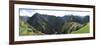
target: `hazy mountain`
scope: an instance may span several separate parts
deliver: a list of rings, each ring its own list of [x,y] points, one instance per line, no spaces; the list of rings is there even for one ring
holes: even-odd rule
[[[28,16],[19,16],[20,19],[26,21],[31,17]]]

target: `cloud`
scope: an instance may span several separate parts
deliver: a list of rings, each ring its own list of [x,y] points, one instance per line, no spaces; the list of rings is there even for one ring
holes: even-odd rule
[[[89,15],[91,13],[89,12],[84,12],[80,11],[82,12],[76,11],[62,11],[50,10],[32,10],[24,9],[20,9],[20,16],[30,16],[30,17],[36,13],[37,12],[41,14],[45,14],[58,16],[71,15],[84,16]]]

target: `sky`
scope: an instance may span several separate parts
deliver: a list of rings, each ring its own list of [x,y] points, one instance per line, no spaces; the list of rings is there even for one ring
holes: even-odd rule
[[[66,11],[68,10],[64,11],[66,10],[57,10],[59,11],[55,10],[48,10],[44,9],[46,10],[41,9],[43,10],[36,9],[38,10],[34,9],[36,10],[32,9],[24,9],[22,8],[18,11],[20,11],[20,16],[27,16],[31,17],[32,16],[36,13],[45,14],[51,15],[60,16],[70,15],[83,16],[89,15],[90,12],[86,11],[76,11],[74,10],[72,11],[73,10],[69,11],[71,10]]]

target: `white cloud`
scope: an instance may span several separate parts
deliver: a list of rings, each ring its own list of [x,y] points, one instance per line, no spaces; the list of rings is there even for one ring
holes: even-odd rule
[[[82,11],[84,12],[80,11],[82,12],[78,11],[62,11],[50,10],[34,10],[30,9],[32,10],[25,9],[21,9],[20,12],[20,16],[30,16],[30,18],[33,14],[34,16],[34,13],[39,12],[37,13],[44,14],[52,15],[59,16],[70,15],[73,14],[71,15],[84,16],[89,15],[90,12],[86,12]]]

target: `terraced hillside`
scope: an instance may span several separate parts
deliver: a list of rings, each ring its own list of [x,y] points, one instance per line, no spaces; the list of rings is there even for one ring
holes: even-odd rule
[[[77,31],[73,31],[72,33],[74,34],[81,33],[89,33],[90,27],[90,23],[87,23],[86,25]]]

